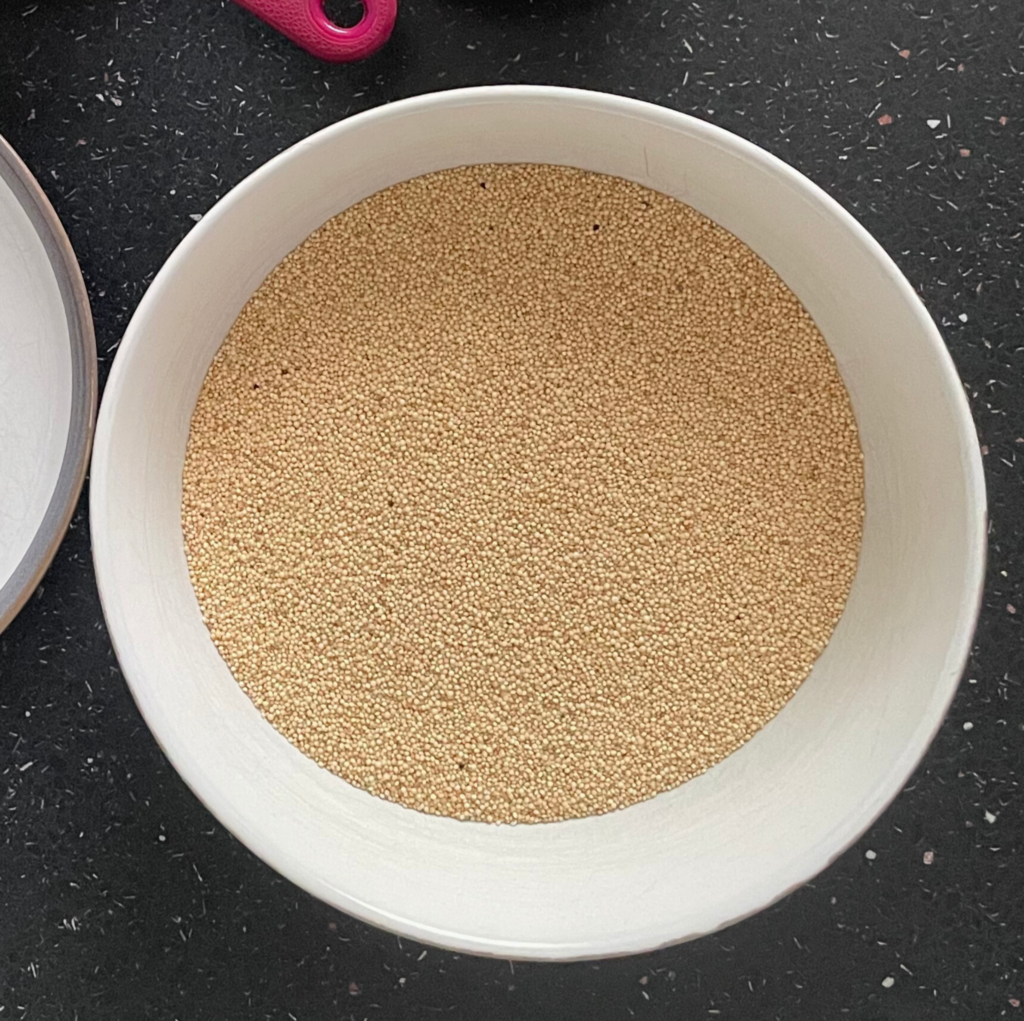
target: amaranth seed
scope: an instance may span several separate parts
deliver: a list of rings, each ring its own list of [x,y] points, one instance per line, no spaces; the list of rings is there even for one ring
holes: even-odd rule
[[[796,297],[746,245],[687,206],[627,181],[549,165],[466,167],[414,179],[374,195],[326,223],[276,267],[243,309],[208,373],[194,413],[185,464],[182,520],[191,576],[209,632],[235,677],[267,719],[313,760],[373,794],[426,812],[489,822],[538,822],[607,812],[654,796],[698,775],[741,746],[780,710],[809,672],[842,612],[857,563],[863,516],[863,462],[848,397],[825,341]]]

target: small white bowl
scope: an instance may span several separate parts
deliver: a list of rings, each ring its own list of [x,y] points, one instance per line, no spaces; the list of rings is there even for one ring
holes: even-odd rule
[[[77,503],[88,463],[97,399],[97,366],[92,320],[84,282],[71,245],[50,203],[26,166],[4,139],[0,137],[0,632],[6,627],[35,590],[61,542]]]
[[[97,576],[110,634],[139,708],[175,767],[219,820],[266,862],[309,892],[354,916],[415,939],[475,953],[518,958],[569,959],[636,953],[711,932],[758,911],[813,877],[855,841],[902,788],[944,718],[965,661],[979,606],[985,550],[985,499],[981,462],[967,402],[940,335],[906,280],[878,244],[839,206],[802,175],[748,142],[690,117],[624,98],[546,87],[495,87],[446,92],[396,103],[326,128],[269,162],[218,202],[164,265],[130,323],[108,382],[97,431],[92,470],[92,529]],[[825,335],[849,390],[864,446],[867,512],[861,561],[846,611],[812,674],[773,722],[711,772],[655,799],[602,817],[533,826],[491,826],[427,816],[372,797],[313,764],[268,725],[234,681],[203,625],[186,569],[179,513],[182,466],[191,414],[206,371],[237,313],[269,271],[327,218],[378,190],[425,172],[484,161],[563,164],[624,177],[677,197],[720,223],[757,251],[801,298]]]

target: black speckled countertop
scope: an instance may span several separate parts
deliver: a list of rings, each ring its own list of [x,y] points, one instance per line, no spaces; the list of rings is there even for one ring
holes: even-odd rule
[[[588,87],[647,99],[721,124],[784,158],[839,199],[892,253],[942,327],[967,389],[983,445],[991,508],[990,559],[982,620],[965,680],[934,746],[904,792],[859,843],[817,879],[766,912],[710,938],[631,959],[549,966],[476,959],[414,945],[341,916],[277,876],[224,831],[179,780],[153,741],[132,702],[106,635],[93,579],[84,497],[57,558],[35,597],[0,639],[0,1019],[165,1019],[171,1021],[490,1019],[929,1019],[1024,1017],[1024,826],[1020,785],[1024,758],[1024,200],[1024,13],[1019,0],[830,3],[825,0],[661,0],[401,0],[398,28],[387,48],[364,64],[321,66],[227,0],[6,0],[0,7],[0,129],[34,170],[68,229],[90,290],[103,379],[131,314],[162,261],[212,203],[262,162],[312,131],[360,110],[412,94],[470,84],[528,82]]]

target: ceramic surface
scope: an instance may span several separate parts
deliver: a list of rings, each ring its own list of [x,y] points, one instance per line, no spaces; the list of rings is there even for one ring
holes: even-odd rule
[[[750,915],[810,879],[853,842],[898,793],[937,730],[955,691],[976,620],[984,564],[985,500],[979,449],[960,383],[935,325],[893,262],[855,221],[805,177],[753,145],[698,120],[633,100],[557,88],[497,87],[453,91],[395,103],[322,130],[271,161],[218,202],[169,259],[136,312],[115,360],[100,416],[93,462],[91,507],[95,565],[110,635],[139,707],[174,766],[213,813],[256,854],[312,894],[366,921],[427,942],[500,957],[567,959],[631,953],[698,936]],[[429,817],[372,797],[314,765],[267,724],[233,680],[206,632],[187,576],[179,514],[182,464],[191,413],[207,368],[241,306],[280,259],[330,216],[381,188],[424,172],[494,160],[559,163],[626,177],[686,201],[739,236],[770,263],[809,308],[835,355],[855,408],[865,455],[867,512],[861,561],[848,605],[830,644],[795,697],[754,739],[707,774],[653,800],[601,817],[538,826],[496,827]]]
[[[9,623],[41,580],[65,532],[84,480],[96,406],[96,358],[91,316],[82,278],[70,244],[53,210],[34,178],[7,143],[0,137],[0,632]]]

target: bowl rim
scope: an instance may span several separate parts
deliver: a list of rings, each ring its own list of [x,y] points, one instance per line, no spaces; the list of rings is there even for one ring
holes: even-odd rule
[[[93,323],[89,301],[80,267],[68,237],[54,209],[34,176],[6,139],[0,136],[0,177],[15,195],[42,243],[58,286],[67,322],[71,362],[71,405],[66,445],[54,490],[31,543],[9,577],[0,587],[0,633],[14,619],[38,585],[53,559],[68,527],[85,480],[93,437],[98,395],[97,358]]]
[[[987,507],[983,468],[974,423],[959,375],[938,328],[908,280],[873,236],[829,194],[789,164],[742,137],[695,117],[637,99],[588,90],[538,85],[490,85],[428,93],[370,109],[318,130],[273,157],[221,197],[175,249],[155,277],[128,325],[111,371],[100,410],[92,462],[90,509],[94,561],[100,598],[108,623],[119,597],[108,574],[108,549],[116,540],[108,526],[107,465],[119,394],[124,387],[125,366],[143,339],[141,326],[165,281],[173,276],[206,234],[213,231],[228,209],[305,148],[325,143],[371,122],[411,115],[434,107],[524,100],[562,103],[639,116],[659,126],[680,128],[747,161],[757,163],[801,192],[855,237],[891,279],[919,325],[950,394],[957,435],[965,455],[962,461],[969,549],[957,623],[949,643],[949,688],[922,743],[893,777],[892,790],[860,819],[851,837],[822,854],[811,871],[796,882],[705,931],[683,932],[660,939],[638,942],[628,934],[587,948],[586,954],[556,946],[494,940],[434,928],[381,911],[346,891],[325,888],[313,872],[276,853],[263,834],[241,825],[241,817],[212,780],[192,764],[186,746],[165,742],[158,725],[147,713],[144,688],[134,680],[135,656],[123,655],[116,626],[110,627],[111,640],[136,704],[159,745],[191,790],[222,825],[273,869],[310,894],[361,921],[396,934],[445,949],[504,959],[567,961],[622,956],[656,950],[724,929],[769,907],[818,875],[856,843],[902,790],[936,736],[963,675],[981,607],[986,561]]]

